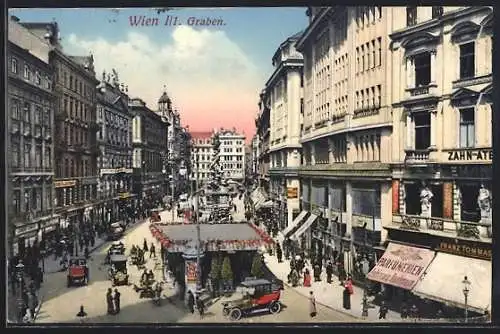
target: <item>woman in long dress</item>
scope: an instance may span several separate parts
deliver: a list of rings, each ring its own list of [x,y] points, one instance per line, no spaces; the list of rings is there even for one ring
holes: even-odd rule
[[[316,303],[315,298],[313,292],[314,291],[310,291],[309,302],[309,306],[310,316],[311,318],[316,316],[317,314]]]

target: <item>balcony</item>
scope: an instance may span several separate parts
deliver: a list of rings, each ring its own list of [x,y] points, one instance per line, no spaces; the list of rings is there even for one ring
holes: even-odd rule
[[[20,132],[21,125],[19,120],[12,120],[11,123],[11,132],[12,134],[16,134]]]
[[[380,110],[380,106],[370,106],[372,107],[361,108],[354,111],[353,119],[366,117],[375,115],[379,114]]]
[[[405,163],[425,163],[429,162],[429,161],[431,150],[429,149],[425,150],[405,150]]]
[[[437,90],[437,85],[433,83],[426,85],[422,85],[412,88],[408,88],[404,90],[406,91],[405,98],[407,100],[415,100],[428,98],[432,97],[436,97],[438,93]]]
[[[483,241],[484,242],[492,242],[492,232],[491,225],[489,224],[461,221],[456,221],[449,219],[434,217],[423,217],[412,215],[393,215],[392,225],[400,229],[426,233],[439,236]]]
[[[457,89],[466,87],[471,86],[488,83],[492,82],[492,74],[482,76],[469,78],[464,78],[456,80],[452,82],[452,87],[453,89]]]

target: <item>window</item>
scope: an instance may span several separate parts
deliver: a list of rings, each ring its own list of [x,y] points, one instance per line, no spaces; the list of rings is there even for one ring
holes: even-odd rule
[[[378,99],[377,104],[376,106],[380,108],[381,106],[381,100],[382,94],[381,89],[381,85],[377,85],[377,93]]]
[[[31,119],[31,106],[29,102],[25,102],[24,105],[23,112],[24,110],[24,122],[25,122],[29,123]]]
[[[432,9],[432,19],[441,17],[443,14],[443,7],[441,6],[433,6]]]
[[[425,52],[414,57],[415,73],[415,83],[416,87],[429,85],[431,76],[431,57],[430,52]]]
[[[20,190],[13,190],[12,195],[12,209],[14,214],[17,214],[21,212],[21,194]]]
[[[417,8],[416,6],[412,6],[410,7],[406,7],[407,21],[407,27],[412,26],[417,24]]]
[[[18,72],[18,66],[17,59],[13,57],[11,59],[11,71],[12,73],[17,74]]]
[[[14,137],[11,142],[11,166],[14,167],[20,167],[20,143],[18,139],[14,139]]]
[[[53,165],[51,163],[52,161],[51,148],[46,146],[45,148],[44,157],[44,167],[49,168]]]
[[[471,78],[475,77],[475,45],[474,41],[469,43],[460,45],[460,79]]]
[[[415,113],[413,117],[415,126],[415,141],[414,145],[416,150],[427,150],[431,146],[430,139],[430,134],[431,129],[430,122],[430,112],[422,112],[420,113]]]
[[[376,48],[375,42],[376,44],[375,40],[372,40],[372,56],[373,60],[372,62],[372,66],[374,69],[377,65]]]
[[[73,89],[73,77],[74,76],[70,75],[69,82],[69,87],[72,91]]]
[[[43,125],[48,128],[50,128],[50,111],[47,107],[44,111],[43,118]]]
[[[24,167],[29,168],[31,165],[31,145],[29,144],[24,144]]]
[[[28,80],[30,80],[31,74],[30,70],[27,64],[26,66],[25,64],[24,69],[24,78]]]
[[[42,108],[40,106],[36,106],[35,108],[34,119],[34,123],[37,125],[41,124],[42,118]]]
[[[379,36],[377,40],[378,48],[378,66],[381,66],[382,64],[382,38],[380,37]]]
[[[362,58],[361,71],[364,71],[365,69],[365,53],[364,55],[365,49],[364,51],[364,46],[361,46],[361,52]]]
[[[382,17],[382,6],[377,6],[378,12],[377,10],[378,14],[378,19],[381,19]]]
[[[19,104],[17,100],[13,99],[12,98],[11,107],[11,115],[12,119],[16,120],[20,120],[21,118],[21,116],[19,110]]]
[[[36,145],[35,150],[35,167],[40,168],[42,167],[42,147],[39,143],[39,145]]]
[[[459,132],[460,140],[460,148],[470,148],[474,147],[475,143],[475,116],[474,118],[475,108],[468,108],[460,110],[460,134]]]
[[[41,76],[39,72],[37,70],[35,73],[35,83],[38,85],[42,84],[41,83]]]

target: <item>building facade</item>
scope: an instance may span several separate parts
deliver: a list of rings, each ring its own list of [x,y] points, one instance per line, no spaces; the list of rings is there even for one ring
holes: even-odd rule
[[[491,275],[492,171],[492,114],[493,110],[492,85],[493,8],[486,6],[469,7],[397,7],[393,9],[392,23],[394,30],[391,35],[393,119],[392,158],[392,221],[386,226],[390,239],[432,248],[437,251],[435,262],[447,252],[459,256],[451,257],[440,268],[430,267],[427,276],[448,278],[434,292],[424,291],[433,300],[449,300],[443,294],[452,295],[448,287],[453,285],[458,291],[453,294],[458,305],[463,304],[460,288],[463,275],[460,268],[472,268],[476,273],[468,276],[474,286],[482,286],[478,280],[490,281],[484,276]],[[490,294],[477,292],[484,306],[491,302]],[[388,286],[388,294],[395,298],[403,292]],[[477,302],[472,308],[479,312]]]
[[[133,116],[132,125],[132,138],[133,156],[132,163],[134,178],[133,193],[138,194],[139,202],[139,209],[142,213],[161,204],[166,191],[165,186],[166,171],[164,169],[164,158],[167,154],[167,137],[166,124],[162,117],[147,107],[145,102],[138,98],[134,98],[129,101],[129,107]]]
[[[50,61],[55,71],[55,91],[57,98],[55,118],[55,129],[58,136],[55,142],[56,180],[55,184],[56,192],[56,210],[62,216],[61,223],[75,242],[81,242],[88,241],[95,229],[95,225],[102,222],[97,214],[97,186],[98,180],[97,159],[99,152],[96,140],[97,125],[96,120],[96,87],[100,81],[96,80],[92,56],[67,56],[61,51],[56,49],[51,52]],[[78,252],[77,247],[74,252]]]
[[[269,149],[270,161],[270,193],[274,208],[277,210],[279,230],[285,229],[300,213],[299,192],[300,185],[298,171],[301,161],[301,148],[300,139],[302,118],[303,56],[293,47],[302,33],[292,36],[282,43],[273,57],[274,72],[266,83],[265,92],[269,94],[270,106],[270,145]]]
[[[210,177],[210,166],[214,160],[214,155],[212,141],[213,132],[209,131],[202,132],[191,132],[192,144],[191,156],[190,154],[192,168],[190,176],[192,190],[196,188],[196,181],[197,179],[200,185],[207,182]]]
[[[136,196],[133,191],[132,162],[132,115],[128,108],[129,99],[124,85],[119,83],[117,73],[107,74],[103,72],[97,95],[97,122],[99,127],[97,138],[100,154],[97,162],[99,171],[98,190],[98,199],[100,203],[98,207],[98,215],[108,224],[125,220],[135,212]]]
[[[364,280],[359,261],[367,258],[373,267],[376,257],[376,249],[384,238],[383,223],[390,222],[392,217],[391,205],[392,195],[390,162],[392,126],[391,101],[388,92],[391,68],[388,47],[392,9],[384,7],[337,7],[309,8],[310,24],[297,42],[295,47],[304,55],[304,111],[301,138],[303,159],[300,169],[302,209],[305,213],[305,222],[291,237],[312,254],[321,254],[343,264],[343,270],[352,274],[355,280]]]
[[[219,161],[224,178],[234,180],[239,182],[243,182],[245,178],[245,136],[237,133],[235,129],[229,130],[225,129],[221,129],[218,131],[220,144],[220,156]]]
[[[270,182],[269,172],[270,164],[269,148],[270,146],[270,97],[265,89],[261,92],[258,105],[259,109],[255,122],[256,127],[257,145],[256,155],[258,174],[258,186],[267,194],[269,194]]]
[[[48,55],[51,48],[50,41],[41,39],[33,35],[14,18],[9,23],[9,33],[7,51],[7,128],[7,144],[8,152],[6,164],[7,171],[6,194],[8,200],[8,240],[10,256],[19,255],[23,258],[28,247],[45,240],[57,229],[59,222],[54,213],[54,110],[56,99],[53,90],[53,69],[48,63]]]
[[[259,138],[257,134],[255,134],[252,139],[251,144],[251,174],[252,180],[256,180],[254,179],[258,177],[258,159],[259,151],[258,153],[259,143]]]

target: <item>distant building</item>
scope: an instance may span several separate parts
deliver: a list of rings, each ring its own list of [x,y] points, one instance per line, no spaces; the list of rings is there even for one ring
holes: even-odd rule
[[[210,166],[214,159],[212,140],[213,132],[209,131],[202,132],[191,132],[192,143],[191,154],[191,165],[193,166],[191,170],[190,181],[191,179],[191,185],[194,189],[196,180],[198,179],[199,184],[205,183],[209,179],[210,175]]]
[[[245,136],[237,133],[235,129],[230,130],[220,129],[218,132],[220,144],[220,156],[219,161],[224,178],[242,182],[245,178]]]

